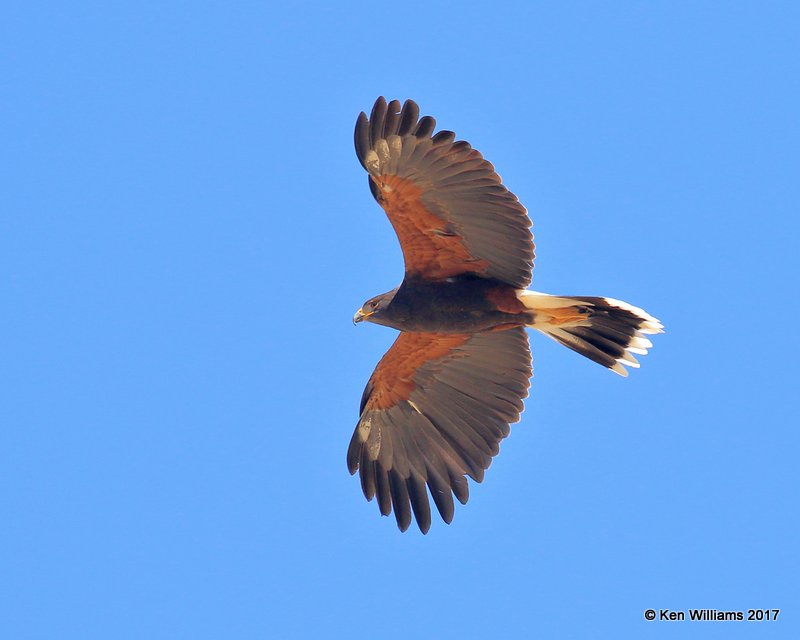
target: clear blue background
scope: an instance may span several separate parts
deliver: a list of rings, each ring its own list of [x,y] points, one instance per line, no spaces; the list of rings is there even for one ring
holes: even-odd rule
[[[0,368],[0,636],[4,638],[401,638],[800,637],[798,538],[798,264],[800,13],[796,3],[169,3],[7,3],[0,24],[0,266],[2,349]],[[624,380],[537,335],[532,337],[536,373],[524,416],[452,525],[401,534],[364,499],[344,463],[363,385],[395,334],[383,327],[350,324],[364,299],[395,286],[403,274],[400,251],[352,150],[353,121],[378,96],[410,98],[484,153],[532,213],[538,247],[534,287],[552,293],[612,295],[643,306],[667,325],[641,369]],[[647,623],[642,612],[648,608],[783,609],[778,622]]]

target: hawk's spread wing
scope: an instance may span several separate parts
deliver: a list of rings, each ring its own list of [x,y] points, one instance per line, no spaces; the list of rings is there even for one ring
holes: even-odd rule
[[[527,335],[522,327],[472,334],[402,333],[381,360],[369,381],[362,397],[361,415],[348,449],[347,462],[351,474],[359,470],[363,492],[369,501],[377,495],[380,512],[387,516],[393,508],[399,528],[405,531],[410,524],[413,513],[421,530],[426,533],[432,523],[426,485],[443,520],[451,522],[454,512],[453,494],[464,504],[468,497],[467,475],[479,483],[499,448],[499,442],[509,434],[509,424],[518,420],[529,385],[531,361]]]
[[[527,288],[531,280],[534,250],[529,218],[516,196],[503,186],[492,165],[465,141],[454,141],[455,134],[449,131],[440,131],[434,135],[435,120],[428,115],[420,119],[418,105],[408,99],[401,108],[397,100],[387,104],[382,96],[376,101],[369,118],[361,112],[354,131],[357,156],[370,175],[370,190],[386,212],[398,236],[404,257],[407,275],[433,280],[442,279],[464,273],[473,273],[503,281],[517,288]]]

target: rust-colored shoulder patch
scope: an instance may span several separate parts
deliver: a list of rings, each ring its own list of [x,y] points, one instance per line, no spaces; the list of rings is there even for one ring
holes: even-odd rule
[[[420,368],[428,363],[451,356],[454,350],[466,343],[472,337],[468,334],[402,333],[378,364],[370,380],[372,391],[364,409],[378,410],[387,409],[409,398],[412,391],[416,388],[415,375]]]
[[[526,309],[525,305],[520,301],[514,288],[507,285],[500,285],[487,291],[485,295],[488,301],[495,305],[497,310],[505,313],[514,314],[523,313]]]
[[[464,243],[464,239],[452,229],[447,221],[438,216],[425,205],[422,199],[423,189],[410,179],[385,174],[371,178],[380,192],[380,202],[397,234],[405,260],[406,273],[431,280],[442,279],[465,273],[485,274],[490,263],[472,255]]]

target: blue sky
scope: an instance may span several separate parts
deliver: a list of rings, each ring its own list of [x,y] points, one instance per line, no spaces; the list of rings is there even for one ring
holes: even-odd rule
[[[799,637],[798,574],[797,283],[799,11],[794,3],[297,3],[44,3],[7,4],[0,27],[0,159],[0,286],[3,344],[0,368],[0,635],[5,638],[333,638],[369,635],[384,638]],[[354,119],[380,95],[410,99],[484,153],[531,212],[538,245],[534,287],[553,293],[615,296],[644,307],[667,325],[641,369],[623,380],[538,335],[532,337],[535,376],[524,416],[452,525],[403,534],[361,496],[358,480],[347,475],[345,456],[364,383],[395,334],[384,327],[350,324],[362,301],[398,284],[402,259],[391,227],[371,197],[351,145]],[[782,608],[778,622],[645,622],[645,608],[744,610]]]

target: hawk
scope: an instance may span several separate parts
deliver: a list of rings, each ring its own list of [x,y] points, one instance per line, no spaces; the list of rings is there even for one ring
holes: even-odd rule
[[[662,323],[641,309],[610,297],[554,296],[530,290],[535,248],[526,209],[501,181],[493,166],[467,142],[456,140],[453,131],[435,131],[435,119],[420,115],[416,102],[379,99],[375,103],[368,118],[362,111],[355,126],[355,150],[367,174],[371,193],[386,213],[400,242],[405,265],[404,279],[398,287],[369,300],[355,313],[354,322],[369,321],[401,331],[370,377],[361,399],[360,416],[346,455],[350,474],[358,472],[366,500],[376,498],[381,515],[394,514],[400,531],[406,531],[413,517],[424,534],[431,528],[429,493],[442,519],[449,524],[454,516],[454,497],[463,504],[468,500],[468,477],[479,483],[522,410],[532,370],[526,326],[536,330],[618,374],[627,375],[626,367],[639,367],[633,354],[645,355],[652,344],[644,335],[662,332]]]

